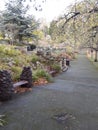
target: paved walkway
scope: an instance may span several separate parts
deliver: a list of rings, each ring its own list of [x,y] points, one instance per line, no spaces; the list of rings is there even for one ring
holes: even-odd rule
[[[72,61],[71,66],[68,71],[56,77],[54,83],[39,87],[35,87],[32,92],[27,93],[20,95],[14,99],[8,102],[1,105],[0,108],[0,114],[6,113],[7,117],[8,123],[5,127],[1,127],[0,130],[98,130],[98,70],[93,66],[91,62],[86,59],[84,55],[80,55],[77,61]],[[54,115],[58,115],[63,113],[63,114],[67,113],[68,119],[64,122],[60,120],[58,121],[53,119]]]

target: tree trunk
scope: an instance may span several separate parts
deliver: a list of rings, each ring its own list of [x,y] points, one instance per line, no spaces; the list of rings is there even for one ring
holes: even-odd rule
[[[91,49],[91,59],[93,59],[93,49]]]
[[[97,62],[97,50],[95,50],[95,60],[93,61]]]

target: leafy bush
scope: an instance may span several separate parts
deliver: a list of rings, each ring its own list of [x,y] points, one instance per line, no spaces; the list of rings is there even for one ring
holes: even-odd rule
[[[2,45],[0,45],[0,53],[4,53],[5,55],[12,56],[16,56],[21,54],[21,53],[19,50],[15,50],[12,46]]]
[[[48,81],[50,82],[51,80],[51,76],[45,71],[41,69],[36,70],[33,74],[33,78],[35,81],[39,78],[44,78]]]
[[[12,79],[15,80],[19,80],[22,69],[22,68],[14,66],[13,65],[11,69],[13,73],[12,74]]]
[[[5,115],[0,115],[0,126],[3,126],[7,123],[4,118],[5,118]]]
[[[31,58],[30,56],[23,55],[19,55],[15,57],[14,58],[14,65],[17,66],[23,67],[26,66],[30,66]]]
[[[39,60],[38,56],[34,55],[33,54],[31,62],[34,63],[35,63]]]
[[[39,77],[35,74],[37,73],[33,73],[33,80],[34,82],[38,80]]]
[[[5,46],[1,45],[0,46],[0,53],[3,53],[4,51]]]
[[[14,48],[8,48],[10,49],[6,48],[5,47],[5,51],[4,49],[6,55],[12,56],[16,56],[21,54],[22,53],[18,50],[12,49]]]
[[[61,71],[61,67],[57,64],[54,64],[50,67],[58,73]]]
[[[20,58],[14,58],[15,65],[18,66],[20,65]]]
[[[18,56],[14,58],[14,59],[15,64],[14,62],[15,66],[21,66],[21,67],[27,63],[27,62],[23,56]]]

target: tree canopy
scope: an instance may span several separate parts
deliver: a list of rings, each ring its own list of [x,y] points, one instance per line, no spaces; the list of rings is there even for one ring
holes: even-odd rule
[[[32,16],[30,16],[26,15],[27,10],[29,9],[28,5],[26,6],[24,6],[23,2],[25,1],[21,0],[23,1],[17,0],[9,0],[8,4],[7,2],[6,5],[6,9],[7,10],[3,11],[1,18],[1,25],[0,27],[4,35],[9,38],[12,43],[14,39],[15,40],[18,40],[19,42],[23,40],[24,37],[28,39],[29,38],[36,38],[36,35],[33,33],[37,28],[39,24],[39,22],[35,20],[36,19]]]
[[[59,17],[56,21],[52,21],[50,25],[50,34],[53,40],[55,40],[56,39],[56,41],[60,42],[60,39],[62,35],[62,41],[65,41],[63,42],[68,43],[75,48],[80,47],[78,46],[85,47],[89,47],[93,48],[98,49],[98,1],[96,0],[85,0],[78,2],[70,6],[64,14]],[[55,37],[56,35],[56,38]],[[53,38],[54,36],[54,39]]]

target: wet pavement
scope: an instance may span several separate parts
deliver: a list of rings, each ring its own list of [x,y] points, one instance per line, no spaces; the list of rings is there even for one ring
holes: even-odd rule
[[[92,64],[84,55],[80,55],[77,60],[71,62],[71,66],[68,70],[68,71],[63,73],[56,77],[54,83],[49,84],[44,86],[36,87],[34,87],[32,92],[25,93],[15,97],[13,100],[7,102],[0,105],[0,114],[6,114],[7,122],[8,122],[4,127],[0,127],[0,130],[98,130],[98,71]]]

